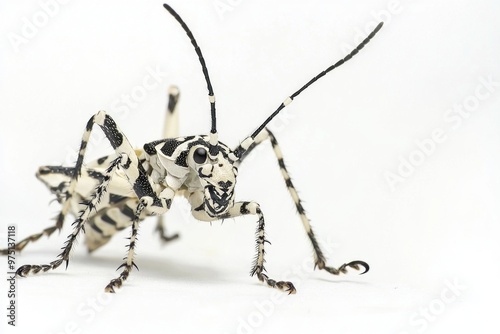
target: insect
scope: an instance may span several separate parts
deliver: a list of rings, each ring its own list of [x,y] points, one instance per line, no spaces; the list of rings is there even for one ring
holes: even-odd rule
[[[28,244],[61,229],[68,213],[75,216],[72,233],[68,236],[60,254],[49,264],[20,266],[16,272],[20,277],[56,269],[63,263],[68,267],[70,253],[78,236],[84,231],[87,248],[92,251],[104,245],[117,231],[130,227],[131,231],[127,253],[121,266],[122,272],[105,287],[105,291],[113,292],[123,284],[135,265],[134,258],[139,225],[148,216],[158,216],[157,228],[162,240],[169,241],[178,236],[166,236],[161,215],[170,210],[174,196],[184,196],[191,205],[191,213],[196,219],[207,222],[253,214],[257,218],[256,241],[256,256],[250,273],[268,286],[291,294],[297,292],[292,282],[275,280],[269,277],[264,266],[266,238],[264,213],[256,201],[235,201],[235,188],[239,165],[257,145],[268,140],[272,146],[285,182],[313,248],[315,267],[336,275],[347,273],[347,269],[364,270],[362,274],[369,270],[369,265],[363,261],[352,261],[337,267],[327,266],[325,257],[317,241],[302,204],[285,166],[282,153],[275,136],[266,126],[283,109],[312,84],[356,55],[375,35],[382,28],[382,22],[349,54],[317,75],[282,102],[275,111],[233,150],[219,141],[216,123],[216,101],[205,60],[194,36],[182,18],[168,5],[164,3],[164,8],[175,18],[189,38],[199,59],[207,87],[211,113],[211,128],[209,134],[182,137],[178,137],[177,131],[176,108],[179,96],[177,89],[171,88],[168,107],[169,122],[164,134],[165,138],[147,143],[141,149],[134,149],[111,116],[102,110],[92,116],[86,125],[75,167],[45,166],[38,169],[37,177],[46,184],[62,206],[54,225],[17,243],[15,249],[20,252]],[[91,133],[96,125],[101,128],[115,153],[84,165],[84,158]]]

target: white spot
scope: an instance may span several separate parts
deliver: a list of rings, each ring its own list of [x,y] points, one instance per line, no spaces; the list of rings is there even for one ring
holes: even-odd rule
[[[216,133],[210,133],[210,135],[209,140],[210,144],[214,146],[217,145],[218,141],[218,134]]]
[[[169,94],[177,96],[178,94],[179,96],[179,90],[177,86],[170,86],[168,91],[169,93]]]
[[[251,137],[246,138],[241,144],[241,147],[243,147],[243,149],[247,150],[254,141]]]
[[[175,191],[173,189],[169,188],[165,188],[160,194],[160,197],[163,198],[169,199],[173,199],[175,195]]]
[[[287,97],[284,101],[283,103],[285,107],[290,104],[293,100],[289,97]]]
[[[95,123],[100,124],[98,125],[103,125],[104,123],[105,115],[106,115],[105,111],[101,110],[95,115],[94,119]]]

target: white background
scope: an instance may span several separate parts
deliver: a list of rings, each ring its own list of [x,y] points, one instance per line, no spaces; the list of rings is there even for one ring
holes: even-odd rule
[[[346,54],[343,45],[354,45],[381,18],[386,24],[379,34],[358,56],[308,89],[287,108],[288,116],[275,122],[275,130],[294,181],[332,266],[360,258],[372,265],[369,274],[334,277],[311,269],[311,249],[268,145],[240,168],[236,198],[258,200],[266,215],[268,239],[267,269],[272,278],[290,278],[299,289],[295,296],[286,296],[265,287],[247,275],[254,255],[254,216],[210,224],[189,219],[187,203],[178,200],[167,217],[169,231],[181,233],[179,241],[163,247],[153,232],[153,218],[142,225],[136,261],[139,267],[116,295],[102,295],[103,287],[119,273],[113,270],[121,263],[128,232],[123,232],[90,257],[80,242],[67,269],[17,281],[17,328],[6,325],[7,288],[5,278],[0,279],[1,325],[10,332],[68,333],[133,332],[147,328],[175,333],[274,333],[278,332],[351,333],[395,333],[494,332],[498,330],[497,313],[488,303],[498,303],[500,192],[499,126],[500,88],[496,83],[488,97],[480,78],[500,82],[499,1],[366,0],[354,1],[223,1],[231,10],[221,13],[215,9],[216,1],[170,1],[192,29],[206,57],[217,98],[219,139],[233,147],[254,129],[288,96],[313,76]],[[4,238],[9,224],[16,224],[18,240],[49,225],[58,207],[34,174],[39,165],[72,163],[87,119],[101,108],[113,115],[131,142],[138,146],[161,137],[167,86],[175,83],[180,89],[181,134],[201,134],[209,131],[209,105],[199,63],[184,32],[157,1],[67,1],[44,23],[42,1],[0,2],[0,114],[0,232]],[[71,228],[69,218],[63,232],[29,246],[16,260],[18,265],[53,261]],[[124,113],[122,95],[138,91],[151,68],[163,72],[158,85]],[[401,162],[411,158],[419,163],[391,188],[386,173],[397,175]],[[423,157],[416,142],[426,141],[441,128],[444,139]],[[41,26],[17,47],[11,41],[14,35],[22,36],[25,19]],[[469,102],[473,111],[459,122],[451,108]],[[110,150],[105,141],[90,146],[90,159]],[[1,271],[6,273],[6,260],[1,260]],[[450,283],[460,288],[450,291]]]

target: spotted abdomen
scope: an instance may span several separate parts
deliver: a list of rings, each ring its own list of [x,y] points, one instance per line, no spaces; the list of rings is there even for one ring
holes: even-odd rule
[[[111,205],[100,210],[91,217],[88,222],[85,231],[85,243],[89,252],[91,252],[106,244],[116,232],[120,231],[130,226],[134,217],[134,211],[138,204],[138,199],[127,199]]]
[[[85,226],[85,242],[89,251],[93,251],[106,244],[115,233],[130,226],[134,215],[134,211],[138,204],[138,199],[134,196],[129,184],[118,172],[113,177],[108,190],[110,191],[104,195],[101,202],[96,211],[91,212],[89,219]],[[94,168],[83,168],[81,176],[78,178],[76,187],[72,194],[70,191],[70,183],[73,176],[74,168],[57,166],[46,166],[40,167],[36,175],[39,180],[43,182],[56,197],[59,203],[63,204],[67,198],[70,202],[68,213],[77,218],[80,210],[85,208],[84,203],[89,202],[92,193],[104,177],[103,170],[99,165],[105,165],[108,158],[107,156],[89,164]]]

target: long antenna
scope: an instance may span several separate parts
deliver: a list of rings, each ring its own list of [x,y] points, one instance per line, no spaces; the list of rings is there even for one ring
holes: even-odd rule
[[[321,78],[334,69],[340,66],[349,60],[361,50],[376,34],[383,26],[383,22],[380,22],[372,32],[350,53],[344,58],[340,60],[323,71],[313,78],[298,90],[286,99],[281,104],[264,122],[251,136],[253,140],[279,112],[289,104],[292,102],[295,97],[296,97],[316,81]]]
[[[195,49],[198,56],[207,85],[209,99],[211,106],[211,122],[212,120],[211,129],[211,134],[217,134],[216,125],[216,116],[215,101],[215,97],[205,61],[200,48],[197,43],[192,33],[186,24],[178,14],[174,10],[174,9],[167,4],[163,4],[164,8],[175,18],[182,27],[186,33]],[[215,139],[213,145],[217,145],[217,140],[216,136],[211,136]],[[210,143],[212,144],[213,139]]]

